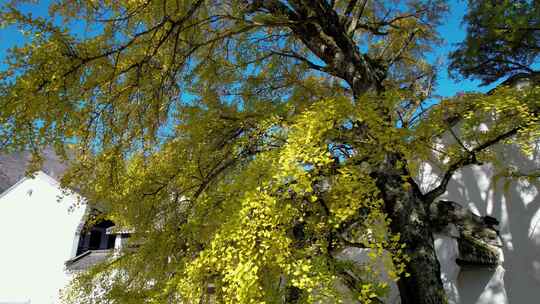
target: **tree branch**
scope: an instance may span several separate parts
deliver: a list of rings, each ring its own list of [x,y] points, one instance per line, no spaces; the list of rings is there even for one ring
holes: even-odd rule
[[[390,61],[389,60],[388,66],[390,66],[395,62],[400,59],[402,55],[413,41],[417,31],[414,31],[409,34],[408,38],[400,49]]]
[[[287,53],[283,52],[276,51],[272,51],[271,53],[277,55],[290,58],[296,59],[306,63],[309,68],[325,72],[332,74],[332,71],[323,66],[319,65],[316,64],[304,57],[294,52]]]
[[[350,15],[355,7],[357,3],[358,0],[350,0],[348,4],[344,13],[346,15]]]
[[[453,175],[456,171],[468,165],[475,164],[479,164],[476,158],[476,154],[490,147],[495,144],[500,142],[505,139],[509,138],[515,135],[523,127],[519,126],[499,135],[494,138],[483,143],[468,151],[466,155],[456,161],[449,166],[447,170],[444,174],[442,179],[439,185],[435,188],[427,193],[423,195],[423,200],[429,204],[433,202],[435,198],[443,194],[446,190],[447,186]]]
[[[269,13],[278,17],[287,17],[291,22],[288,26],[296,37],[312,52],[326,64],[326,72],[342,79],[348,83],[356,97],[360,96],[371,89],[380,87],[382,82],[386,77],[387,68],[366,55],[361,54],[354,40],[349,36],[339,15],[327,1],[315,0],[308,7],[300,1],[289,1],[290,6],[287,6],[280,1],[274,0],[261,0],[253,2],[251,12],[259,11]],[[297,6],[303,7],[303,11],[292,10]]]

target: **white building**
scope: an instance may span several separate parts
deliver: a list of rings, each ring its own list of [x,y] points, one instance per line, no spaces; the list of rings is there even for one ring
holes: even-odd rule
[[[43,172],[38,172],[34,178],[24,178],[0,195],[0,303],[38,303],[49,304],[58,303],[58,291],[69,282],[70,276],[65,270],[65,262],[75,256],[77,248],[78,233],[85,210],[83,207],[69,209],[77,202],[77,194],[73,193],[64,196],[62,200],[58,201],[58,196],[62,194],[58,182]]]
[[[505,179],[494,179],[495,170],[492,165],[487,164],[480,166],[472,166],[464,168],[457,172],[449,184],[446,193],[440,198],[457,202],[479,216],[491,216],[500,222],[496,228],[499,234],[492,243],[491,249],[495,249],[499,255],[499,261],[495,263],[475,263],[459,261],[459,246],[455,237],[442,236],[436,243],[443,272],[443,279],[450,297],[450,303],[461,304],[507,304],[540,303],[540,178],[530,182]],[[532,157],[526,157],[513,146],[505,146],[499,149],[501,159],[508,165],[515,167],[521,172],[537,172],[540,168],[540,145]]]
[[[101,221],[90,227],[85,225],[90,214],[84,204],[78,204],[81,198],[74,192],[63,192],[58,182],[50,176],[40,171],[35,174],[34,178],[24,177],[0,195],[0,304],[54,304],[59,303],[60,290],[66,286],[74,273],[107,258],[114,248],[120,244],[123,235],[108,234],[106,229],[114,225],[109,221]]]
[[[474,220],[487,221],[489,235],[492,239],[486,252],[471,252],[467,242],[457,242],[464,239],[457,228],[449,229],[439,235],[436,246],[443,273],[442,277],[452,304],[507,304],[538,303],[540,299],[540,206],[539,184],[512,182],[505,185],[505,180],[499,180],[496,185],[491,177],[494,173],[491,165],[467,167],[458,172],[449,185],[447,193],[441,198],[460,203],[478,215]],[[84,269],[94,263],[105,259],[126,235],[112,235],[108,233],[111,222],[103,221],[92,227],[85,227],[87,213],[84,206],[73,208],[78,198],[76,193],[64,194],[55,179],[39,171],[34,178],[23,178],[0,195],[0,304],[13,304],[18,303],[45,304],[58,303],[58,291],[65,286],[71,277],[70,272]],[[508,157],[508,163],[524,170],[539,167],[540,152],[533,159],[525,157],[510,147],[502,151],[502,157]],[[481,218],[486,214],[500,220],[500,226],[491,228],[489,218]],[[394,294],[392,302],[399,303]],[[63,199],[57,200],[61,194]]]

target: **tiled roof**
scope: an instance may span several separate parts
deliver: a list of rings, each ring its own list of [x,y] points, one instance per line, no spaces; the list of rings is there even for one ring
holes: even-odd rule
[[[458,239],[459,256],[456,261],[457,264],[461,266],[495,266],[500,264],[501,260],[500,253],[498,248],[480,239],[462,234]]]
[[[497,219],[489,216],[480,216],[475,214],[468,209],[455,202],[442,200],[437,202],[436,207],[431,213],[438,216],[433,218],[432,224],[436,230],[443,231],[447,225],[452,224],[457,228],[458,235],[456,237],[458,242],[459,256],[456,261],[459,265],[478,266],[487,266],[492,267],[498,265],[503,261],[500,253],[501,241],[496,227],[499,223]]]
[[[65,264],[67,269],[71,271],[76,271],[85,270],[92,266],[93,266],[104,261],[111,256],[113,251],[111,248],[106,250],[90,250],[83,253],[66,262]]]
[[[28,164],[31,158],[30,152],[21,152],[19,153],[14,153],[8,154],[4,153],[0,153],[0,193],[4,191],[23,178]],[[53,150],[48,148],[43,151],[43,166],[40,170],[57,180],[62,176],[66,169],[66,164],[55,154]]]

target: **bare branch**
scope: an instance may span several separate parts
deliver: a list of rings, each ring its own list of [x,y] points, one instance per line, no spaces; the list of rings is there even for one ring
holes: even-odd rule
[[[314,63],[308,59],[294,52],[290,52],[288,53],[276,51],[272,51],[271,53],[277,55],[290,58],[296,59],[306,63],[309,68],[317,70],[326,72],[330,73],[333,71],[328,70],[326,67],[318,65]]]

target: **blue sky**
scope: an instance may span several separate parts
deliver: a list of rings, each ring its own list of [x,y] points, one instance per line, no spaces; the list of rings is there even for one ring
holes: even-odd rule
[[[3,63],[6,52],[8,49],[14,46],[21,46],[24,42],[24,36],[15,26],[11,26],[6,28],[0,28],[0,69],[4,68],[5,64]],[[28,5],[23,6],[28,9],[28,11],[32,13],[33,16],[46,16],[47,14],[49,1],[38,1],[38,4]],[[0,7],[4,5],[5,0],[0,0]]]
[[[461,24],[462,18],[466,11],[466,1],[460,0],[450,0],[450,12],[443,24],[438,28],[441,35],[445,40],[444,44],[436,49],[430,57],[431,61],[441,57],[444,63],[440,68],[438,83],[436,94],[443,96],[454,96],[457,92],[474,91],[487,91],[495,85],[485,87],[479,87],[479,81],[465,80],[454,81],[448,77],[446,66],[446,56],[456,43],[462,41],[465,35],[465,28]],[[24,37],[20,31],[12,26],[4,29],[0,29],[0,70],[3,66],[2,62],[8,48],[16,45],[20,45],[24,43]],[[26,8],[35,16],[45,16],[47,12],[48,1],[38,1],[39,3],[35,5],[27,5]],[[85,30],[81,28],[78,34]]]
[[[444,65],[440,70],[437,89],[436,93],[442,96],[453,96],[456,92],[475,91],[485,92],[497,85],[493,84],[489,86],[479,87],[480,81],[474,80],[465,80],[455,81],[449,78],[447,71],[447,64],[446,59],[448,54],[455,46],[455,44],[461,42],[465,37],[465,25],[462,25],[462,20],[467,8],[465,0],[450,0],[450,11],[443,23],[438,29],[441,36],[445,40],[443,45],[435,50],[431,56],[433,60],[437,58],[443,59]]]

